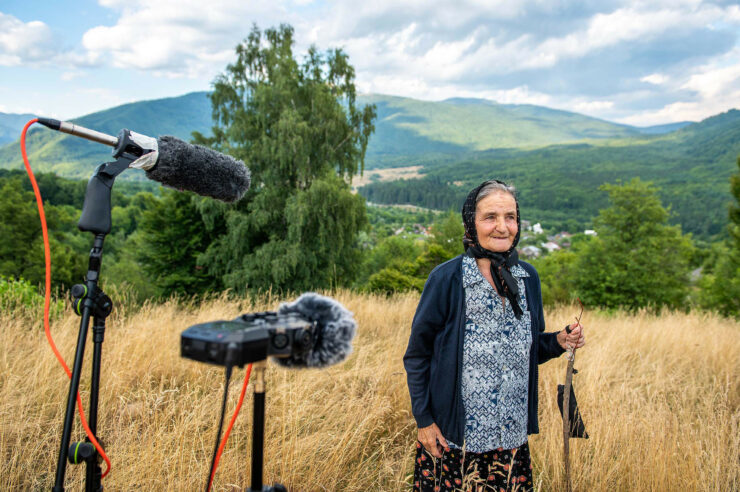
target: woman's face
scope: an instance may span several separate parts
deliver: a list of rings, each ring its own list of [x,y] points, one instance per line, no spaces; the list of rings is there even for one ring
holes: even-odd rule
[[[495,191],[479,201],[476,207],[475,224],[478,240],[480,246],[494,252],[505,252],[512,246],[518,230],[515,199],[511,194],[501,191]]]

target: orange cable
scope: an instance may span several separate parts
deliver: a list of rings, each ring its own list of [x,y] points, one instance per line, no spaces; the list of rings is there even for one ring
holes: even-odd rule
[[[223,440],[220,445],[217,453],[213,470],[209,480],[208,490],[210,490],[220,459],[222,453],[228,439],[230,433],[241,408],[245,395],[252,368],[252,364],[248,364],[242,389],[240,395],[235,411],[225,432]]]
[[[27,157],[25,141],[27,131],[32,124],[38,122],[38,118],[34,118],[27,123],[23,128],[20,142],[22,155],[25,167],[32,185],[36,199],[42,230],[42,234],[44,243],[45,265],[44,329],[48,341],[53,351],[69,378],[71,379],[72,374],[66,363],[57,348],[50,333],[50,302],[51,280],[51,266],[50,249],[47,225],[43,205],[42,197]],[[82,425],[89,439],[108,466],[106,470],[100,478],[104,478],[111,470],[111,462],[89,427],[85,416],[79,391],[77,391],[76,399]]]

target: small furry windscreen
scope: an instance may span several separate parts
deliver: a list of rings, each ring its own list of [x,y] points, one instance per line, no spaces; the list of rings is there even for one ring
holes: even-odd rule
[[[159,154],[157,164],[150,170],[146,171],[147,177],[170,187],[184,191],[191,191],[203,196],[208,196],[226,202],[234,202],[239,200],[248,190],[250,183],[250,172],[244,163],[232,157],[202,146],[189,144],[175,137],[169,136],[162,136],[157,139]]]
[[[317,368],[335,364],[344,360],[351,354],[352,350],[351,342],[355,335],[357,326],[352,313],[336,300],[314,293],[305,293],[293,302],[281,304],[278,310],[279,314],[296,314],[307,320],[318,322],[318,337],[313,348],[307,355],[273,359],[279,364],[288,367],[306,367]]]

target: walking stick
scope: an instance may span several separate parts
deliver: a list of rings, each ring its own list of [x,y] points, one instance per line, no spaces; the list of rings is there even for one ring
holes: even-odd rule
[[[568,360],[564,385],[558,385],[558,401],[563,419],[564,457],[564,461],[566,488],[567,492],[572,492],[570,474],[569,451],[569,441],[570,437],[581,437],[588,438],[583,422],[580,416],[574,394],[572,383],[573,374],[578,372],[574,368],[576,346],[568,348],[566,356]],[[580,325],[584,307],[579,297],[578,299],[581,309],[580,313],[576,318],[577,324]]]

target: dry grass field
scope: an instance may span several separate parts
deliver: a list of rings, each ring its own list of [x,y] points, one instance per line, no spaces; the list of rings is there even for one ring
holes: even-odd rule
[[[586,311],[583,322],[587,329],[587,346],[577,354],[575,388],[591,440],[571,440],[571,456],[575,491],[730,491],[740,489],[740,324],[705,314],[602,314]],[[353,354],[345,363],[323,370],[288,370],[269,364],[268,375],[265,483],[278,480],[294,491],[392,491],[409,489],[415,433],[401,360],[418,296],[413,294],[384,298],[342,291],[329,293],[354,312],[360,327]],[[223,369],[179,358],[179,333],[193,323],[230,318],[243,312],[275,308],[280,300],[268,297],[253,304],[221,297],[201,303],[169,303],[117,310],[109,319],[104,348],[99,430],[114,467],[103,483],[107,491],[152,490],[203,491],[215,434],[223,382]],[[0,314],[0,490],[49,490],[53,484],[68,382],[47,344],[41,324],[26,312]],[[540,434],[531,437],[537,491],[562,490],[562,432],[555,399],[557,382],[562,382],[566,361],[563,357],[540,367]],[[249,486],[251,419],[251,401],[248,397],[227,446],[214,483],[214,491],[239,491]],[[79,318],[69,315],[52,323],[52,332],[68,362],[72,359]],[[563,326],[577,313],[573,306],[547,312],[549,329]],[[83,467],[68,468],[66,490],[82,490]],[[227,420],[236,402],[245,371],[237,369],[232,380]],[[89,380],[89,356],[82,382]],[[78,425],[73,439],[84,437]]]

